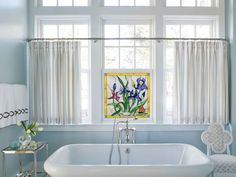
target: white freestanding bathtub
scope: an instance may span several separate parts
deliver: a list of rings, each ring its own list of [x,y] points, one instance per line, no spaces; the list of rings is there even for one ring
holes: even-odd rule
[[[62,147],[50,156],[45,162],[44,167],[47,173],[52,177],[206,177],[213,171],[213,163],[199,150],[191,145],[179,144],[144,144],[124,145],[120,145],[122,161],[121,165],[118,164],[118,156],[117,145],[114,145],[114,149],[112,161],[112,165],[109,165],[109,154],[111,145],[91,144],[77,144],[73,145],[67,145]]]

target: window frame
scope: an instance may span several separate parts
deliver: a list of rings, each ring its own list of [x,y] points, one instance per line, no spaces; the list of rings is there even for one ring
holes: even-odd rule
[[[216,27],[219,27],[218,23],[219,19],[217,16],[187,16],[189,17],[181,16],[163,16],[164,20],[163,27],[164,37],[169,37],[167,36],[166,35],[166,26],[169,25],[193,25],[196,27],[196,25],[201,25],[210,24],[210,25],[212,28],[211,33],[211,37],[208,38],[218,38],[219,36],[219,29]],[[166,86],[165,79],[166,81],[167,73],[170,72],[174,72],[174,70],[166,66],[166,62],[163,62],[163,96],[164,94],[163,101],[163,117],[166,117],[168,113],[166,110],[167,110],[166,105],[166,97],[167,99],[166,93],[165,95],[167,89]],[[166,49],[168,48],[166,44],[163,44],[163,59],[166,60],[167,60],[166,55]],[[173,119],[174,107],[172,110],[171,116],[172,114],[172,121]],[[195,36],[196,34],[196,28],[195,29]],[[165,120],[167,119],[165,118],[164,118]],[[180,32],[181,34],[181,29]]]
[[[101,36],[104,37],[104,33],[105,31],[104,27],[106,24],[110,25],[123,25],[130,24],[135,25],[140,23],[142,25],[146,25],[146,24],[150,26],[150,37],[153,37],[154,35],[155,18],[152,16],[139,16],[141,17],[135,16],[104,16],[102,17],[101,18],[102,23],[101,30],[102,28],[102,32]],[[121,46],[119,41],[119,45],[115,46],[105,46],[105,42],[103,40],[103,59],[105,58],[104,51],[105,48],[108,47],[112,47],[123,48],[124,47],[137,48],[141,47],[146,48],[144,47],[149,48],[151,49],[150,56],[151,60],[150,61],[150,68],[153,69],[154,69],[153,64],[154,53],[153,55],[154,48],[153,43],[154,42],[150,41],[150,46],[135,46],[137,45],[131,46]],[[105,60],[103,60],[102,67],[104,70],[105,66]],[[141,70],[143,69],[138,69]],[[120,58],[119,59],[120,61]]]
[[[91,34],[90,17],[91,16],[82,15],[84,16],[56,16],[52,15],[54,16],[35,16],[35,36],[38,38],[43,38],[43,25],[51,25],[74,24],[84,24],[88,25],[88,36],[89,38]],[[88,76],[88,108],[91,107],[91,74],[90,70],[91,66],[91,43],[89,40],[88,45],[84,46],[81,46],[88,49],[88,68],[81,68],[81,74],[86,73]],[[88,109],[88,119],[91,120],[91,111],[92,110]],[[79,120],[82,120],[82,116],[81,119]]]
[[[168,16],[168,15],[163,17],[164,20],[163,25],[163,30],[165,38],[166,36],[165,37],[166,27],[168,25],[180,24],[180,23],[185,25],[192,24],[192,21],[194,21],[194,24],[197,25],[207,24],[211,23],[212,27],[213,27],[212,30],[213,30],[212,33],[213,34],[212,38],[216,38],[220,36],[219,22],[219,18],[216,16],[203,16],[199,15],[193,16],[188,16],[188,17],[180,15],[178,16]]]

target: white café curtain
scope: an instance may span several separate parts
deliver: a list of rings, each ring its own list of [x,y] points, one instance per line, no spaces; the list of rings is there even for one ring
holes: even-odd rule
[[[80,46],[80,42],[76,41],[33,41],[29,43],[30,47],[30,113],[32,118],[42,124],[59,124],[63,125],[72,124],[78,124],[80,121],[80,78],[81,74],[80,57],[81,48]]]
[[[229,121],[228,111],[229,107],[228,99],[228,75],[227,42],[223,41],[179,41],[175,43],[175,70],[174,99],[175,109],[174,116],[175,114],[174,122],[178,124],[205,124],[216,123],[227,124]]]

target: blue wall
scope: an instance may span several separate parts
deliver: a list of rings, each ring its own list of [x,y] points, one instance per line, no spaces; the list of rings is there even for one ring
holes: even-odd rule
[[[25,43],[21,42],[11,42],[7,44],[0,41],[0,78],[0,82],[19,83],[26,83],[26,77],[25,70],[26,72],[25,51]],[[48,131],[38,133],[37,140],[49,141],[49,148],[51,153],[60,147],[66,144],[83,143],[111,143],[111,132],[72,132],[64,132],[54,131],[56,132]],[[230,61],[230,65],[231,73],[230,71],[231,109],[231,119],[235,130],[236,128],[236,98],[236,87],[236,43],[234,39],[236,36],[236,3],[231,0],[226,0],[226,36],[231,40]],[[201,142],[200,137],[201,131],[167,131],[163,132],[159,131],[155,132],[149,131],[151,132],[137,132],[137,143],[186,143],[194,145],[203,151],[205,151],[205,147]],[[17,28],[15,38],[21,39],[25,38],[26,32],[25,12],[20,10],[26,10],[25,0],[0,1],[0,26],[11,27]],[[14,126],[0,129],[0,141],[1,139],[0,149],[4,147],[21,132],[20,130]],[[14,161],[14,159],[8,159],[12,167],[9,171],[14,172],[17,165]],[[236,155],[236,140],[231,148]],[[13,5],[15,6],[10,7],[6,5],[14,1],[20,2]],[[8,19],[2,23],[1,19]],[[236,137],[236,131],[234,131],[234,137]],[[0,176],[2,176],[1,169],[0,171]],[[18,10],[14,10],[15,8],[19,8]],[[1,158],[0,160],[0,166],[1,164]]]
[[[232,150],[234,155],[236,155],[236,3],[234,0],[230,0],[234,2],[232,2],[232,6],[230,6],[231,17],[232,19],[231,30],[231,34],[230,38],[231,42],[230,48],[231,66],[231,119],[233,127],[233,134],[235,139],[233,143]]]
[[[1,0],[0,3],[0,83],[9,83],[26,84],[26,43],[22,41],[27,37],[27,0]],[[10,126],[5,128],[0,129],[0,150],[8,146],[10,141],[17,139],[21,133],[20,127],[14,126]],[[7,163],[8,177],[16,172],[18,168],[17,157],[7,157]],[[0,154],[0,176],[3,177],[2,162],[2,154]]]
[[[229,75],[230,81],[230,113],[231,121],[233,128],[233,136],[236,138],[236,92],[236,4],[235,0],[226,0],[226,36],[229,40],[230,41],[229,60],[229,65],[230,71]],[[236,154],[236,140],[234,140],[232,147],[232,151],[235,156]]]
[[[26,43],[19,40],[16,41],[0,42],[0,82],[3,83],[23,84],[26,84]]]

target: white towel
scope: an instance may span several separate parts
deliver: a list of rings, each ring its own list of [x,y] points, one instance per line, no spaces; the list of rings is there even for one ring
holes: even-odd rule
[[[1,128],[14,124],[23,120],[28,120],[28,108],[28,97],[26,85],[0,84],[0,128]]]

